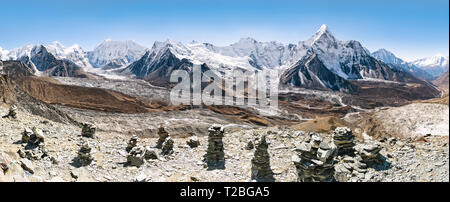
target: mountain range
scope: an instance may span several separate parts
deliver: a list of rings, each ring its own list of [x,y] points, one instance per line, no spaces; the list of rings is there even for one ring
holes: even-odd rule
[[[435,79],[439,76],[447,71],[449,66],[448,64],[449,58],[441,55],[437,55],[429,58],[425,58],[417,60],[411,62],[407,62],[397,57],[391,52],[384,49],[380,49],[372,53],[373,57],[390,65],[392,68],[401,70],[410,73],[418,78],[430,81]]]
[[[448,57],[440,56],[409,62],[404,61],[388,51],[383,49],[371,53],[359,42],[354,40],[344,41],[336,39],[327,26],[323,24],[318,31],[307,40],[287,45],[275,41],[267,42],[260,42],[250,38],[244,38],[228,46],[218,46],[208,43],[200,43],[195,41],[185,44],[169,40],[162,42],[156,42],[149,50],[133,41],[121,41],[105,40],[92,51],[84,51],[78,44],[67,48],[58,42],[54,42],[48,45],[29,45],[8,51],[0,48],[0,59],[4,61],[12,60],[19,61],[29,67],[31,72],[38,75],[86,77],[90,74],[131,76],[143,79],[157,85],[167,85],[170,72],[177,69],[189,70],[193,64],[199,64],[205,69],[209,69],[226,78],[231,77],[232,70],[239,69],[254,71],[272,69],[280,71],[280,80],[283,85],[317,89],[351,92],[354,88],[349,81],[358,80],[413,81],[412,76],[424,80],[432,80],[448,70]]]

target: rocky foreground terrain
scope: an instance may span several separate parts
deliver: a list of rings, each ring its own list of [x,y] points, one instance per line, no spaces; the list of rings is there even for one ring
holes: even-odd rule
[[[427,135],[406,138],[392,137],[372,138],[368,136],[357,137],[345,128],[340,128],[332,133],[316,133],[304,131],[297,131],[287,127],[260,127],[255,129],[234,127],[213,127],[203,133],[210,135],[189,136],[172,136],[163,129],[157,129],[161,139],[156,136],[126,134],[112,131],[101,130],[89,125],[83,127],[73,124],[56,122],[34,115],[19,108],[16,112],[16,118],[6,117],[0,119],[0,163],[2,167],[0,171],[0,182],[17,181],[47,182],[58,181],[202,181],[277,181],[281,182],[304,181],[326,181],[331,174],[336,181],[368,181],[372,182],[383,181],[449,181],[449,136]],[[1,106],[0,115],[9,115],[9,108]],[[209,146],[211,141],[218,141],[216,145],[223,145],[223,149]]]

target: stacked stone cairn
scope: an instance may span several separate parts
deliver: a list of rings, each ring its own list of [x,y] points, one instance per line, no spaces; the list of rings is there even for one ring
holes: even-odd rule
[[[250,150],[254,149],[254,145],[253,141],[249,141],[245,147],[246,150]]]
[[[92,149],[90,146],[89,142],[85,141],[84,143],[83,141],[78,152],[78,157],[77,155],[78,162],[79,162],[81,166],[86,166],[90,164],[94,159],[94,158],[91,153]]]
[[[296,147],[295,151],[297,154],[293,156],[293,161],[297,169],[299,182],[329,182],[334,181],[334,158],[337,154],[337,148],[331,140],[325,142],[322,137],[318,134],[312,132],[312,136],[309,141],[302,142]]]
[[[225,158],[223,140],[222,140],[224,136],[224,129],[221,125],[213,124],[208,130],[208,146],[206,154],[204,156],[204,161],[206,162],[208,169],[217,169],[215,168],[224,169],[225,167]]]
[[[193,136],[189,137],[189,138],[186,143],[189,147],[194,148],[199,146],[200,144],[199,138],[196,136]]]
[[[127,157],[127,164],[133,166],[139,167],[144,164],[145,153],[145,149],[142,147],[133,147],[129,153]]]
[[[251,178],[252,180],[261,181],[274,181],[273,174],[273,173],[270,166],[270,156],[268,152],[269,143],[267,143],[266,139],[266,135],[264,135],[260,138],[256,138],[255,143],[255,151],[254,156],[251,161],[252,162],[251,173]]]
[[[364,178],[365,174],[367,171],[368,166],[367,165],[360,156],[350,157],[352,156],[345,156],[340,164],[336,164],[335,169],[335,176],[337,180],[342,182],[353,181],[358,181],[358,179],[360,179]]]
[[[369,144],[359,145],[356,148],[356,154],[360,156],[364,162],[370,165],[371,164],[378,163],[383,164],[380,152],[382,149],[382,148],[379,143],[367,143]]]
[[[332,135],[334,142],[338,149],[338,155],[350,155],[354,154],[354,145],[355,147],[354,141],[355,137],[350,129],[346,127],[339,127],[334,130],[334,131]]]
[[[133,135],[130,139],[127,145],[126,150],[128,152],[130,152],[133,148],[137,146],[138,141],[138,137],[137,135]]]
[[[162,148],[164,143],[169,136],[169,134],[162,125],[158,129],[158,134],[159,138],[157,142],[156,148],[160,149]]]
[[[17,119],[17,107],[14,105],[13,104],[10,108],[8,114],[4,117],[8,117],[12,119]]]
[[[168,137],[165,141],[162,147],[162,151],[161,154],[164,155],[169,155],[173,153],[173,150],[174,142],[171,137]]]
[[[22,134],[22,142],[24,145],[23,150],[22,148],[18,150],[18,153],[20,157],[29,159],[30,160],[38,160],[48,156],[48,153],[45,147],[45,137],[43,133],[39,128],[33,127],[33,129],[26,128]]]
[[[93,138],[95,137],[96,129],[96,128],[93,124],[87,123],[86,123],[82,125],[82,131],[81,135],[84,137]]]

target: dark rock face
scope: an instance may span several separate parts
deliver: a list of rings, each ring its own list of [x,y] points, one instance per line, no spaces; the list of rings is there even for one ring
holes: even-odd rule
[[[316,89],[323,90],[346,91],[352,91],[355,87],[350,83],[343,78],[338,76],[329,70],[320,60],[315,53],[311,53],[307,56],[306,56],[282,74],[280,79],[282,84],[295,86],[300,87]]]
[[[153,84],[160,86],[165,86],[169,84],[170,78],[170,74],[175,70],[184,70],[189,71],[193,64],[186,59],[181,59],[181,60],[174,55],[172,53],[168,48],[159,58],[155,58],[158,56],[157,53],[148,51],[141,59],[133,63],[123,71],[128,71],[135,75],[139,78],[143,78],[147,80]]]
[[[34,70],[24,63],[19,61],[6,61],[4,62],[3,63],[2,74],[8,75],[11,79],[16,80],[16,79],[34,75]]]
[[[16,100],[15,85],[13,81],[8,77],[10,76],[0,74],[0,103],[13,104]]]
[[[192,77],[192,71],[193,63],[187,59],[179,59],[172,53],[170,49],[166,49],[161,55],[156,52],[147,51],[145,55],[139,60],[135,62],[130,65],[125,69],[120,72],[125,73],[131,73],[137,76],[136,77],[144,79],[154,85],[158,86],[167,87],[171,87],[174,83],[170,83],[170,77],[173,71],[178,70],[186,70]],[[201,71],[202,73],[211,69],[204,63],[201,67]]]

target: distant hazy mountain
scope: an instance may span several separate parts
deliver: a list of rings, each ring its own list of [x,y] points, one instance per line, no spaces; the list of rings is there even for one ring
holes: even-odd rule
[[[446,72],[449,70],[449,57],[447,56],[437,55],[432,57],[420,59],[415,61],[412,61],[411,63],[423,69],[429,73],[433,76],[437,77]]]
[[[391,52],[385,49],[379,49],[371,54],[373,57],[385,63],[390,65],[393,69],[397,69],[403,71],[411,73],[414,76],[420,79],[430,81],[436,78],[433,76],[425,70],[411,63],[406,62],[401,59],[397,57]]]

